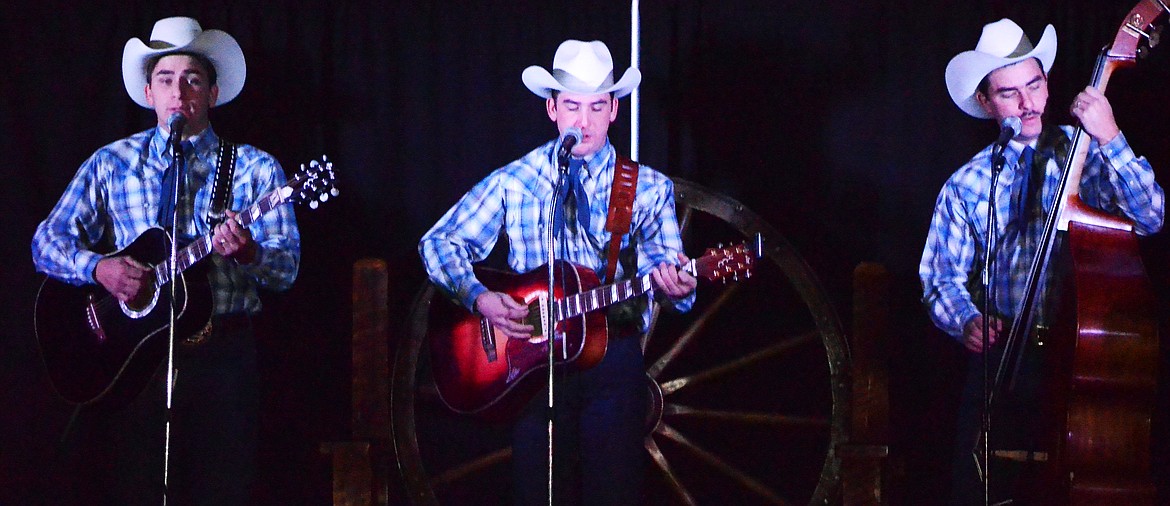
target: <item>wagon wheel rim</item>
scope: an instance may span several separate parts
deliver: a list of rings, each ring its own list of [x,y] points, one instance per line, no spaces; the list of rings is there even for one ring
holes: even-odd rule
[[[709,317],[737,299],[737,284],[717,295],[710,303],[685,316],[695,318],[678,338],[668,342],[658,335],[659,311],[654,309],[650,327],[643,339],[647,368],[646,377],[652,405],[648,415],[645,442],[650,470],[674,501],[692,505],[698,501],[688,480],[676,469],[681,460],[710,469],[712,474],[760,502],[776,504],[825,504],[837,501],[840,479],[840,462],[836,449],[846,441],[848,351],[837,314],[810,268],[778,231],[740,203],[694,183],[675,178],[674,182],[680,227],[685,241],[691,235],[696,211],[720,220],[747,239],[760,233],[765,243],[761,262],[778,273],[803,304],[810,327],[790,335],[780,336],[776,343],[739,358],[687,373],[672,370],[672,365],[696,340],[701,340]],[[441,404],[430,377],[420,377],[420,354],[424,355],[430,303],[440,294],[428,283],[419,290],[411,310],[406,341],[397,345],[391,389],[392,432],[398,466],[407,499],[416,504],[441,504],[436,491],[495,466],[504,465],[510,458],[510,446],[479,453],[449,467],[429,469],[419,444],[416,407],[420,402]],[[677,394],[703,383],[725,378],[803,347],[814,347],[819,342],[828,384],[823,386],[829,407],[820,417],[778,412],[759,412],[713,409],[674,400]],[[807,495],[795,498],[777,491],[761,479],[760,474],[737,464],[675,424],[698,419],[735,427],[748,424],[777,428],[812,427],[824,449],[815,486],[810,486]],[[667,347],[661,354],[648,349],[656,345]],[[785,468],[783,462],[768,471]]]

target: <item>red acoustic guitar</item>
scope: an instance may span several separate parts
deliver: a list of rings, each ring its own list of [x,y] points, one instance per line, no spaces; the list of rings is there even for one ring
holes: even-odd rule
[[[526,322],[535,328],[530,339],[510,339],[482,318],[453,303],[441,300],[431,304],[428,335],[434,379],[442,401],[455,412],[495,419],[507,417],[540,388],[542,375],[530,375],[534,371],[548,366],[548,341],[542,329],[549,313],[555,314],[556,330],[554,339],[557,363],[578,370],[588,369],[599,362],[605,354],[608,337],[606,315],[596,310],[646,293],[652,286],[650,274],[601,287],[593,270],[559,260],[556,265],[556,290],[552,301],[548,296],[546,266],[520,275],[479,267],[475,269],[477,278],[490,289],[508,294],[529,306]],[[758,235],[754,244],[709,250],[681,268],[693,275],[713,281],[750,277],[752,265],[763,249]]]

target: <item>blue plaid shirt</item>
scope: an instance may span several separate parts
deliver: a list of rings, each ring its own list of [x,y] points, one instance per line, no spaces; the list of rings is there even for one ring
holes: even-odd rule
[[[158,211],[162,197],[162,179],[171,157],[166,145],[167,133],[156,127],[104,146],[83,163],[61,198],[49,215],[37,228],[32,243],[32,255],[37,271],[75,285],[95,283],[94,270],[104,255],[89,250],[107,233],[112,232],[115,248],[121,250],[149,228],[158,226]],[[259,246],[257,261],[251,265],[239,265],[216,254],[202,260],[213,263],[210,274],[215,314],[246,312],[255,314],[260,308],[257,285],[274,290],[286,290],[297,276],[300,254],[300,239],[294,213],[290,206],[282,205],[255,221],[249,228]],[[210,127],[192,139],[193,151],[187,154],[188,195],[194,194],[193,205],[182,205],[177,227],[180,242],[211,233],[207,219],[218,151],[219,139]],[[282,168],[272,156],[252,146],[239,143],[230,210],[239,211],[251,205],[268,192],[284,185],[286,181]]]
[[[992,164],[992,146],[988,146],[952,175],[939,194],[919,269],[924,291],[924,301],[936,326],[957,339],[962,339],[964,325],[981,312],[971,292],[982,293],[980,275],[984,257]],[[1148,162],[1134,154],[1123,134],[1119,135],[1102,147],[1092,141],[1082,175],[1080,196],[1089,206],[1133,220],[1137,234],[1148,235],[1162,229],[1165,197]],[[1021,226],[1016,211],[1020,196],[1018,178],[1028,178],[1028,169],[1017,164],[1023,147],[1013,141],[1005,151],[1005,164],[998,183],[996,199],[998,255],[993,280],[996,290],[995,308],[1004,317],[1012,319],[1023,296],[1024,285],[1043,229],[1043,223],[1033,220]],[[1062,169],[1056,161],[1048,160],[1043,192],[1043,208],[1051,210]],[[1071,138],[1075,131],[1071,126],[1061,126],[1064,133]]]
[[[510,268],[519,273],[525,273],[546,264],[548,257],[544,237],[557,171],[553,158],[554,139],[519,159],[493,172],[471,189],[420,239],[419,250],[431,280],[470,309],[478,296],[489,290],[474,277],[472,264],[485,258],[492,250],[502,229],[508,237]],[[637,275],[644,275],[661,263],[678,264],[677,253],[683,251],[676,217],[672,180],[643,164],[640,168],[630,233],[622,238],[622,249],[627,248],[631,235],[636,239]],[[564,259],[591,269],[602,276],[605,265],[606,247],[611,235],[605,228],[616,157],[615,149],[608,143],[587,159],[581,173],[582,183],[590,198],[590,219],[587,227],[566,227],[567,250]],[[672,302],[677,311],[689,310],[694,300],[694,293]],[[619,264],[617,278],[623,278],[623,268]]]

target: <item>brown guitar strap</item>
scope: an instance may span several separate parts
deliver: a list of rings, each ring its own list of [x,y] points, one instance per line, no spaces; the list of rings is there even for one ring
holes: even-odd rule
[[[221,138],[218,152],[216,174],[213,186],[210,205],[206,222],[213,228],[224,221],[225,211],[228,207],[228,203],[231,199],[232,187],[236,157],[236,146]]]
[[[608,250],[606,274],[601,283],[608,283],[613,282],[617,266],[622,237],[629,233],[632,217],[632,210],[637,187],[639,164],[625,157],[618,155],[615,167],[606,226],[606,230],[611,233]]]

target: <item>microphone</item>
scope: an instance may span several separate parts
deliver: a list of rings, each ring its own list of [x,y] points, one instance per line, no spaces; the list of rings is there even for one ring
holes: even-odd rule
[[[1001,129],[999,136],[995,143],[998,146],[1002,148],[1007,144],[1009,140],[1020,134],[1022,127],[1022,122],[1020,118],[1015,116],[1011,116],[1003,119],[1000,125]]]
[[[571,152],[572,148],[582,140],[583,134],[580,128],[576,127],[571,127],[566,129],[559,141],[559,147],[557,151],[558,159],[562,161],[562,164],[567,166],[567,160]]]
[[[174,146],[176,152],[178,152],[183,129],[184,129],[187,119],[181,112],[174,112],[168,120],[169,138],[170,143]]]
[[[185,115],[180,112],[176,112],[171,115],[168,121],[168,128],[172,134],[181,133],[185,126],[187,119]]]

